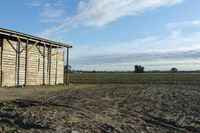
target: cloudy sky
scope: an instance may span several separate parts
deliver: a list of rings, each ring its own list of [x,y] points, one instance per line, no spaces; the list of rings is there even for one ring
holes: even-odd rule
[[[89,70],[133,70],[135,64],[137,64],[145,66],[146,70],[168,70],[172,67],[176,67],[181,70],[195,70],[200,69],[200,0],[1,0],[0,9],[0,27],[6,28],[54,40],[73,45],[73,48],[70,52],[70,64],[74,69]]]

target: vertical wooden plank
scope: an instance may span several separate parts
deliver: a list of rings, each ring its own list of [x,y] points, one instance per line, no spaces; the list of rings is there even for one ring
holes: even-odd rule
[[[45,85],[45,57],[46,53],[45,55],[45,49],[46,47],[44,45],[43,50],[43,85]]]
[[[28,46],[29,40],[26,41],[26,45],[25,48],[26,46],[25,51],[25,83],[24,83],[26,87],[27,83],[27,73],[28,63],[27,59],[28,61],[28,53],[27,49],[28,51]]]
[[[43,85],[44,84],[43,79],[44,74],[43,76],[44,73],[43,72],[43,66],[44,68],[43,63],[43,55],[44,57],[43,52],[43,48],[45,47],[41,46],[37,46],[38,50],[38,85]]]
[[[49,51],[49,86],[51,83],[51,58],[52,46],[50,46]]]
[[[54,85],[56,81],[56,49],[54,48],[52,48],[51,53],[51,69],[50,67],[51,71],[51,83],[50,81],[51,85]]]
[[[63,57],[64,59],[63,50],[62,52],[60,51],[58,52],[57,65],[57,84],[63,84],[64,82],[63,78],[64,80],[64,61]]]
[[[19,67],[19,84],[20,86],[24,86],[25,84],[25,79],[26,71],[25,73],[26,65],[26,40],[25,42],[21,42],[20,40],[21,45],[20,43],[20,54],[19,52],[20,56],[19,61],[20,62]]]
[[[67,60],[66,61],[67,65],[66,63],[67,67],[66,70],[67,68],[66,73],[66,84],[69,84],[69,48],[67,48],[67,59],[66,57]]]
[[[19,79],[20,66],[20,42],[18,42],[17,47],[17,86],[19,86],[19,82],[20,78]]]
[[[58,70],[58,48],[56,51],[56,66],[55,70],[56,68],[55,73],[55,84],[57,84],[57,80]]]
[[[65,52],[63,50],[63,69],[64,67],[63,72],[63,84],[65,84],[65,77],[66,79],[65,72],[65,62],[64,64],[65,60],[65,57],[64,59],[65,55]]]
[[[45,85],[48,85],[49,81],[47,80],[49,80],[48,75],[49,77],[49,71],[48,68],[49,70],[48,66],[48,61],[49,63],[48,59],[49,60],[48,56],[49,58],[48,54],[49,52],[48,51],[48,47],[45,47]]]
[[[30,85],[39,85],[39,78],[38,74],[39,76],[38,72],[39,74],[38,69],[38,55],[39,53],[37,48],[35,47],[37,46],[33,46],[33,43],[27,47],[31,48],[29,52],[28,50],[28,58],[27,63],[28,61],[27,65],[28,63],[27,74],[27,84]]]
[[[0,77],[1,75],[0,80],[0,86],[2,87],[3,71],[2,70],[2,63],[3,59],[2,61],[3,57],[3,39],[0,39],[0,50],[1,54],[0,61]]]
[[[46,69],[47,74],[46,77],[47,81],[46,84],[49,84],[49,47],[47,47],[47,54],[46,52],[47,55],[46,60],[47,58],[47,63],[46,61],[47,67],[46,66],[47,71]]]
[[[17,59],[16,58],[17,54],[16,56],[16,50],[15,52],[17,44],[17,43],[18,42],[7,39],[3,39],[3,48],[2,65],[2,70],[3,74],[2,79],[2,86],[15,86],[17,81],[16,80],[16,69],[17,67],[16,68],[17,61],[16,63]]]

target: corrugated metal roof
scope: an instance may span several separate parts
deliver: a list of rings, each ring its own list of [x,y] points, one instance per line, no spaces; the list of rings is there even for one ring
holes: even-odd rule
[[[72,48],[72,46],[67,44],[64,44],[59,42],[53,41],[46,39],[38,37],[31,35],[30,35],[23,33],[15,31],[2,28],[0,28],[0,35],[12,36],[14,37],[16,36],[23,39],[27,39],[42,42],[40,43],[45,43],[47,45],[52,45],[56,46],[55,45],[59,47]]]

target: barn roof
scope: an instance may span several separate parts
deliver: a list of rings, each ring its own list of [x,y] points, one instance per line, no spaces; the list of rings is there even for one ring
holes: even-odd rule
[[[72,46],[70,45],[58,42],[49,40],[47,39],[42,38],[31,35],[30,35],[23,33],[15,31],[2,28],[0,28],[0,35],[2,35],[12,37],[17,37],[24,40],[35,41],[39,41],[37,42],[44,43],[46,45],[57,47],[64,48],[62,47],[67,48],[72,48]]]

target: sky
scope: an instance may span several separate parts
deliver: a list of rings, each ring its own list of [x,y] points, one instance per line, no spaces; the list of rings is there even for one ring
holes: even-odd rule
[[[145,67],[145,70],[169,70],[173,67],[176,67],[180,70],[200,70],[200,0],[1,0],[0,9],[0,27],[9,29],[45,38],[72,45],[73,47],[70,51],[70,64],[74,70],[96,70],[119,71],[134,70],[134,65],[141,65]]]

